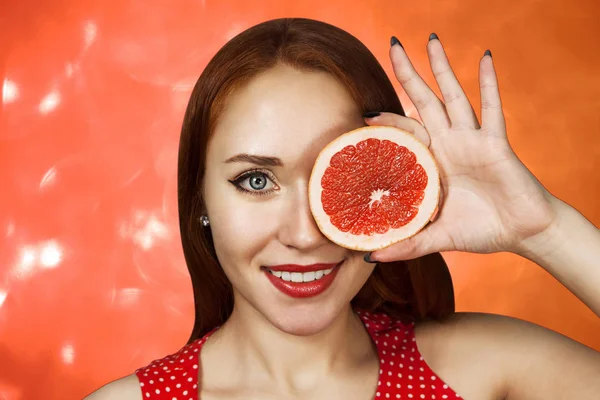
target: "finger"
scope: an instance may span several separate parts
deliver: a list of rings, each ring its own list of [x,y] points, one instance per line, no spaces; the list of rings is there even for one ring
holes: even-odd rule
[[[390,49],[390,56],[395,76],[400,83],[417,110],[427,130],[432,134],[436,132],[450,127],[450,121],[443,104],[416,71],[403,48],[399,45],[393,45]]]
[[[499,90],[497,78],[491,54],[485,55],[480,62],[480,86],[482,114],[482,128],[488,131],[504,136],[506,135],[506,126]]]
[[[366,123],[372,126],[390,126],[398,128],[413,134],[419,141],[429,148],[431,141],[429,134],[422,124],[417,120],[413,118],[407,117],[392,113],[383,112],[379,115],[371,118],[365,118]]]
[[[383,249],[372,252],[370,256],[370,260],[375,261],[387,262],[408,260],[413,259],[436,252],[451,250],[451,243],[448,237],[443,233],[438,224],[431,223],[414,236],[389,246]]]
[[[457,79],[451,67],[447,56],[439,39],[436,34],[435,39],[429,41],[427,48],[431,67],[434,76],[442,94],[447,114],[453,127],[462,127],[476,129],[480,128],[478,120],[473,108],[468,99],[463,89]]]

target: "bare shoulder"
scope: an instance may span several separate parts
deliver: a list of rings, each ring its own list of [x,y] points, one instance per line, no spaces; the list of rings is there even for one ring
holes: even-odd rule
[[[463,390],[462,398],[532,399],[562,399],[566,398],[593,399],[600,390],[600,353],[559,333],[530,322],[511,317],[484,313],[456,313],[442,321],[428,321],[417,325],[415,333],[421,354],[434,370],[446,375],[450,385]],[[488,391],[493,391],[482,398],[482,391],[470,397],[465,392],[483,390],[470,373],[490,385]]]
[[[135,373],[118,379],[103,386],[88,396],[83,399],[85,400],[142,400],[142,393],[140,389],[139,382]]]

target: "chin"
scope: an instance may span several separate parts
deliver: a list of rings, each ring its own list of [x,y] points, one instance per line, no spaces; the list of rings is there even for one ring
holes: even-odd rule
[[[268,305],[263,311],[259,310],[268,321],[274,326],[283,332],[293,335],[300,336],[309,336],[317,334],[327,329],[340,315],[349,306],[349,302],[344,304],[323,304],[323,302],[315,302],[311,304],[307,303],[284,307],[278,306],[273,308],[273,304]]]

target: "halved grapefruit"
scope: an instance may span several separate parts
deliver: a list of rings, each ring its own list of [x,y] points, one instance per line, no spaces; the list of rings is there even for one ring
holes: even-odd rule
[[[424,228],[437,212],[440,190],[439,172],[434,158],[429,149],[410,133],[394,127],[384,126],[366,126],[345,133],[327,145],[320,153],[314,165],[309,182],[309,201],[312,214],[321,232],[333,242],[346,248],[362,251],[374,251],[411,237]]]

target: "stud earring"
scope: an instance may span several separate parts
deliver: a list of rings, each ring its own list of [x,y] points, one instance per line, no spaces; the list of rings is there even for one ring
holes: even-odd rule
[[[206,215],[202,215],[200,218],[200,220],[202,224],[204,227],[208,227],[210,224],[208,217]]]

